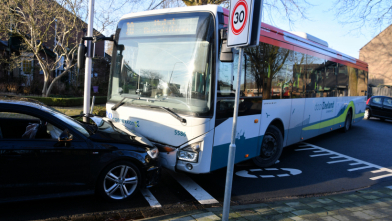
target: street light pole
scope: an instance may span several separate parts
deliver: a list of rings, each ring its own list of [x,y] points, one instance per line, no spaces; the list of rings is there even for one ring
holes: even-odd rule
[[[85,116],[89,115],[90,103],[91,82],[92,57],[93,57],[92,45],[92,41],[91,40],[87,40],[87,48],[88,48],[87,52],[86,61],[85,72],[84,93],[84,99],[83,112]],[[94,9],[94,0],[90,0],[89,2],[89,6],[88,25],[87,36],[85,37],[93,37],[93,29]],[[86,122],[88,121],[87,117],[84,117],[84,121]]]

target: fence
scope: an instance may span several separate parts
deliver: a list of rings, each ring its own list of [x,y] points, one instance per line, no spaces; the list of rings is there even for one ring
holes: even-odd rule
[[[387,96],[392,97],[392,88],[384,87],[369,87],[369,97],[372,96]]]

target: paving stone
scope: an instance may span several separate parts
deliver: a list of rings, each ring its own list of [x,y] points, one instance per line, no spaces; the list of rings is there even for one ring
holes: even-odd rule
[[[378,218],[382,218],[388,216],[388,215],[383,213],[376,210],[362,210],[362,212],[367,214],[373,217]]]
[[[269,215],[265,216],[265,215],[262,216],[264,220],[290,220],[290,217],[294,216],[293,214],[289,213],[280,213],[282,214],[277,214]]]
[[[336,203],[332,200],[327,198],[321,198],[316,200],[319,202],[325,204],[332,204]]]
[[[356,194],[350,194],[342,196],[343,197],[354,201],[355,202],[362,201],[366,200],[365,199],[361,197]]]
[[[194,221],[195,219],[193,217],[189,216],[180,218],[172,219],[168,219],[171,221]]]
[[[321,207],[316,207],[318,208],[311,208],[307,210],[309,211],[313,214],[317,215],[318,216],[327,216],[328,214],[328,210],[325,209]]]
[[[237,211],[236,213],[241,217],[246,219],[247,220],[261,220],[262,218],[262,216],[258,213],[253,210],[244,210],[242,211]]]
[[[329,211],[332,211],[342,209],[342,207],[337,205],[329,205],[322,207]]]
[[[379,199],[380,197],[376,195],[370,194],[365,194],[361,195],[362,198],[369,199]]]
[[[291,211],[295,210],[295,209],[289,206],[280,206],[278,207],[274,207],[273,209],[280,213],[290,212]]]
[[[253,210],[262,215],[271,215],[278,214],[280,213],[270,208],[258,208],[260,209],[255,209]]]
[[[339,221],[339,220],[331,216],[326,216],[324,217],[319,217],[323,220],[328,221]]]
[[[375,209],[375,210],[390,217],[392,217],[392,209],[390,208],[379,208]]]
[[[353,212],[353,216],[354,216],[360,219],[370,220],[374,218],[373,217],[367,214],[362,212],[363,211],[355,211],[357,212]]]
[[[376,207],[370,203],[366,201],[361,201],[363,202],[354,202],[353,204],[362,208],[363,209],[372,209]]]
[[[344,204],[339,205],[342,206],[340,207],[347,209],[345,210],[354,211],[358,211],[363,210],[362,208],[358,206],[353,204],[354,203],[346,203]]]
[[[306,205],[307,205],[312,208],[316,208],[325,206],[326,205],[318,201],[314,201],[314,202],[307,203]]]
[[[221,220],[218,216],[211,212],[206,212],[208,213],[195,214],[191,216],[198,221],[206,221]]]
[[[303,221],[304,219],[302,217],[298,216],[293,216],[295,217],[290,217],[291,220],[299,221]]]
[[[349,199],[342,197],[331,197],[330,199],[334,200],[340,203],[352,203],[353,201]]]
[[[292,211],[290,212],[296,215],[299,216],[307,214],[311,214],[311,212],[307,210],[294,210],[296,211]]]
[[[390,204],[383,202],[377,199],[378,200],[368,200],[367,202],[371,204],[373,205],[371,206],[380,207],[390,207]]]
[[[334,215],[336,216],[331,216],[334,218],[340,221],[350,221],[351,220],[350,217],[349,217],[342,215]]]

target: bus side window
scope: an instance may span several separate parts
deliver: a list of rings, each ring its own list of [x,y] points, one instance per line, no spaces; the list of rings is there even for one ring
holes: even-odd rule
[[[315,56],[307,55],[306,58],[306,76],[307,80],[306,85],[306,97],[323,97],[323,79],[322,81],[323,74],[325,70],[324,60],[320,58]]]
[[[342,64],[338,64],[338,68],[337,85],[338,95],[336,96],[341,97],[348,96],[348,90],[349,80],[347,66]]]

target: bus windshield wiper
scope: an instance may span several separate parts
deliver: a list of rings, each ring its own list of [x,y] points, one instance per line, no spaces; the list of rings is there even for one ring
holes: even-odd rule
[[[186,123],[186,119],[184,118],[183,118],[168,108],[160,106],[157,106],[152,108],[159,108],[164,110],[178,120],[182,123]]]
[[[115,110],[125,103],[124,101],[126,98],[125,96],[124,98],[114,105],[111,109],[111,110]]]

